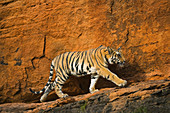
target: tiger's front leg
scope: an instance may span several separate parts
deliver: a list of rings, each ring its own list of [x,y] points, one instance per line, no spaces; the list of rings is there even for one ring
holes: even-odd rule
[[[101,68],[103,69],[98,70],[98,74],[103,77],[106,78],[106,79],[111,81],[117,85],[121,87],[126,85],[127,83],[127,81],[120,78],[115,74],[110,71],[110,70],[106,68]]]
[[[91,75],[91,83],[89,89],[90,93],[94,93],[98,91],[98,89],[95,89],[95,85],[99,77],[99,75]]]

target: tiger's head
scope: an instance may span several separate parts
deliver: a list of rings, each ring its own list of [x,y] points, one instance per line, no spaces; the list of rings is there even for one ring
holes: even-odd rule
[[[107,53],[109,54],[106,55],[107,61],[109,64],[117,64],[121,67],[123,67],[125,62],[125,59],[122,53],[121,52],[121,47],[120,47],[116,50],[113,49],[109,47],[107,47]]]

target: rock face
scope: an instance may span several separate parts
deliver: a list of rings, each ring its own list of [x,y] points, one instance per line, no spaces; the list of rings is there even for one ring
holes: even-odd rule
[[[128,80],[128,85],[137,82],[142,81],[166,79],[170,79],[169,76],[170,71],[169,60],[170,56],[169,43],[170,32],[169,31],[170,25],[169,0],[104,0],[102,1],[98,0],[94,1],[88,0],[77,0],[75,1],[67,0],[2,0],[0,2],[0,82],[0,103],[19,102],[38,102],[41,95],[34,95],[29,92],[30,87],[36,90],[42,89],[48,80],[51,60],[56,56],[67,51],[81,51],[97,47],[101,45],[110,46],[113,44],[113,48],[117,48],[122,45],[123,52],[127,62],[124,68],[120,69],[114,66],[109,67],[113,72],[117,73],[122,78]],[[88,93],[88,89],[90,82],[90,76],[79,78],[71,77],[64,86],[63,91],[73,96]],[[102,78],[101,77],[97,84],[98,88],[114,87],[115,85]],[[57,98],[53,91],[50,95],[48,100],[53,100]],[[129,103],[126,105],[133,107],[133,103]],[[105,108],[110,110],[110,104]],[[121,90],[127,90],[125,87]],[[107,99],[103,101],[111,101]],[[87,103],[85,101],[81,103]]]
[[[46,112],[65,113],[118,113],[168,113],[170,109],[170,81],[161,80],[157,80],[155,81],[142,82],[136,83],[125,88],[117,89],[119,88],[109,88],[103,89],[93,94],[88,94],[71,97],[70,97],[63,99],[58,99],[55,101],[40,103],[32,103],[28,104],[18,103],[12,103],[4,104],[0,105],[0,111],[3,112],[19,112],[17,111],[29,113],[35,112],[42,113]]]

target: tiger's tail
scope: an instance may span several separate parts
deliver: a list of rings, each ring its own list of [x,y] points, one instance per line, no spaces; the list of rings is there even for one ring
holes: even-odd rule
[[[30,91],[35,94],[40,94],[46,90],[46,89],[50,84],[53,76],[54,62],[52,61],[50,69],[50,73],[48,82],[47,83],[43,89],[39,91],[35,92],[37,91],[33,91],[30,87]]]

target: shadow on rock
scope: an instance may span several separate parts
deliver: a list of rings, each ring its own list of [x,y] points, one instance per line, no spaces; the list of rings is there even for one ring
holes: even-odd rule
[[[109,69],[114,73],[116,74],[121,78],[128,81],[128,85],[134,82],[144,81],[145,80],[145,76],[142,76],[144,72],[144,70],[140,68],[141,67],[137,64],[139,63],[134,62],[133,64],[129,64],[128,61],[123,68],[118,67],[120,66],[114,65],[109,65]]]

